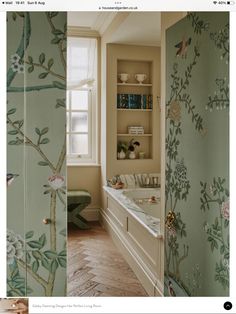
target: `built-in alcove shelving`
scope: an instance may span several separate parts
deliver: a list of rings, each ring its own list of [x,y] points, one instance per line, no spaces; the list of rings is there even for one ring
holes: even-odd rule
[[[160,109],[158,101],[160,94],[160,47],[155,47],[128,45],[108,44],[107,55],[107,148],[107,173],[108,177],[120,173],[148,172],[159,171],[160,165]],[[128,144],[132,139],[139,142],[141,146],[136,146],[135,151],[136,155],[136,159],[129,159],[129,152],[127,152],[124,159],[120,159],[118,153],[118,143],[124,142]],[[140,83],[135,76],[137,74],[146,74],[145,80]],[[128,80],[124,83],[120,78],[120,73],[125,73],[129,75]],[[142,127],[137,130],[133,128],[131,132],[130,127]],[[137,131],[134,135],[129,133]]]
[[[153,132],[152,127],[153,102],[152,79],[152,62],[148,61],[124,60],[118,59],[117,62],[117,136],[117,142],[123,142],[128,143],[131,139],[137,140],[141,145],[135,149],[136,159],[139,159],[139,152],[144,152],[144,159],[148,159],[152,158],[152,136]],[[130,134],[128,130],[128,126],[139,126],[143,128],[144,132],[143,134]],[[146,77],[142,83],[138,83],[135,77],[136,74],[144,74]],[[126,83],[121,82],[120,77],[120,73],[127,73],[129,77]],[[125,160],[129,157],[127,152]],[[126,108],[119,108],[122,106],[126,106]],[[117,155],[117,159],[119,159],[118,154]]]

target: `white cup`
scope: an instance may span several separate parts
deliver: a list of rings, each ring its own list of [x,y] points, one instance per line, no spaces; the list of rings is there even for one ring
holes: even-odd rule
[[[142,83],[147,77],[147,75],[145,74],[135,74],[135,79],[140,83],[138,84],[142,84]]]
[[[125,73],[122,73],[118,74],[119,79],[121,80],[123,84],[127,82],[130,76],[128,75],[130,74]]]

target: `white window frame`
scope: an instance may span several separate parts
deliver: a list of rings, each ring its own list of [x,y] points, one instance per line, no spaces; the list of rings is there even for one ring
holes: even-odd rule
[[[75,165],[98,164],[98,123],[97,118],[98,120],[97,109],[98,104],[97,91],[97,75],[96,80],[94,86],[90,88],[78,88],[70,90],[67,90],[67,105],[66,112],[69,113],[69,129],[66,130],[67,139],[71,142],[71,134],[79,134],[88,133],[88,154],[84,155],[80,154],[74,154],[67,152],[67,165]],[[88,132],[82,132],[72,131],[71,120],[71,112],[88,112]],[[89,90],[88,105],[88,110],[71,109],[72,104],[71,103],[71,93],[74,91],[78,91],[81,90]],[[96,71],[98,72],[98,58],[97,61],[97,67]],[[97,57],[98,55],[98,42],[97,44]]]

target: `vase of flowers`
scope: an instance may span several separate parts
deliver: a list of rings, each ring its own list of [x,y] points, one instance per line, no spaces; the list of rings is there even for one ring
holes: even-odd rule
[[[117,158],[120,159],[125,159],[126,157],[127,149],[128,151],[128,146],[126,142],[123,142],[119,141],[117,145]]]
[[[140,146],[140,143],[139,142],[134,140],[133,138],[129,143],[128,147],[129,155],[129,159],[136,159],[135,147],[136,148],[138,146]]]

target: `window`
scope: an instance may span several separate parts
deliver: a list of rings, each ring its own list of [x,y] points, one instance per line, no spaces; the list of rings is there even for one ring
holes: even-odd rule
[[[67,80],[67,159],[69,164],[94,163],[97,161],[97,151],[96,146],[97,141],[96,137],[97,133],[97,125],[96,121],[97,107],[97,95],[96,91],[97,85],[97,39],[91,38],[68,37],[67,42],[68,63]]]

